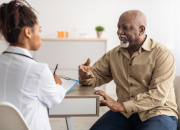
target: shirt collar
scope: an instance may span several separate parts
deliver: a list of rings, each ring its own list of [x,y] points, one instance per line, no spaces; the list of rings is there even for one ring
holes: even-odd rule
[[[152,47],[152,44],[150,43],[152,43],[150,39],[150,37],[149,39],[146,35],[146,38],[144,42],[140,48],[142,48],[147,51],[151,51]]]
[[[17,53],[29,56],[30,57],[32,57],[31,53],[26,49],[24,48],[12,46],[9,46],[6,50],[6,51],[11,52]]]

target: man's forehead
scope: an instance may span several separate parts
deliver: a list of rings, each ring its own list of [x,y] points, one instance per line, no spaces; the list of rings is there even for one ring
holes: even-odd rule
[[[118,24],[119,26],[119,24],[122,25],[126,26],[130,25],[131,21],[128,19],[123,18],[119,18]]]
[[[126,26],[131,26],[133,24],[138,22],[139,20],[137,18],[137,14],[134,12],[126,12],[122,14],[119,19],[118,24],[118,25],[122,25],[121,26],[123,25]]]
[[[133,24],[137,24],[146,26],[146,16],[141,11],[137,10],[131,10],[124,12],[119,18],[118,24],[131,24],[129,25]]]
[[[137,15],[135,13],[131,12],[126,12],[122,14],[119,18],[119,20],[126,21],[130,21],[136,18]]]

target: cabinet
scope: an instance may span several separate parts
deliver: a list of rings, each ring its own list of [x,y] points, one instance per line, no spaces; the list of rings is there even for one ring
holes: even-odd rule
[[[94,90],[92,86],[82,86],[78,84],[69,92],[68,92],[62,102],[56,106],[49,109],[49,117],[64,117],[81,116],[99,116],[99,95],[95,95],[94,92]]]

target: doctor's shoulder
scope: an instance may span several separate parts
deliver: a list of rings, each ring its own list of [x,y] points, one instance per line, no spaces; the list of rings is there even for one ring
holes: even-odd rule
[[[51,74],[52,76],[52,72],[51,72],[47,63],[33,62],[30,69],[32,70],[29,72],[36,73],[36,75],[42,76],[40,75],[42,74]]]

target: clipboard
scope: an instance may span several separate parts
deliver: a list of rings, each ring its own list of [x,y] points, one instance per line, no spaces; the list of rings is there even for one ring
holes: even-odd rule
[[[75,85],[76,87],[76,85],[79,81],[80,80],[76,80],[68,77],[60,76],[59,74],[59,78],[60,77],[62,81],[62,85],[61,85],[66,91],[67,94]]]

